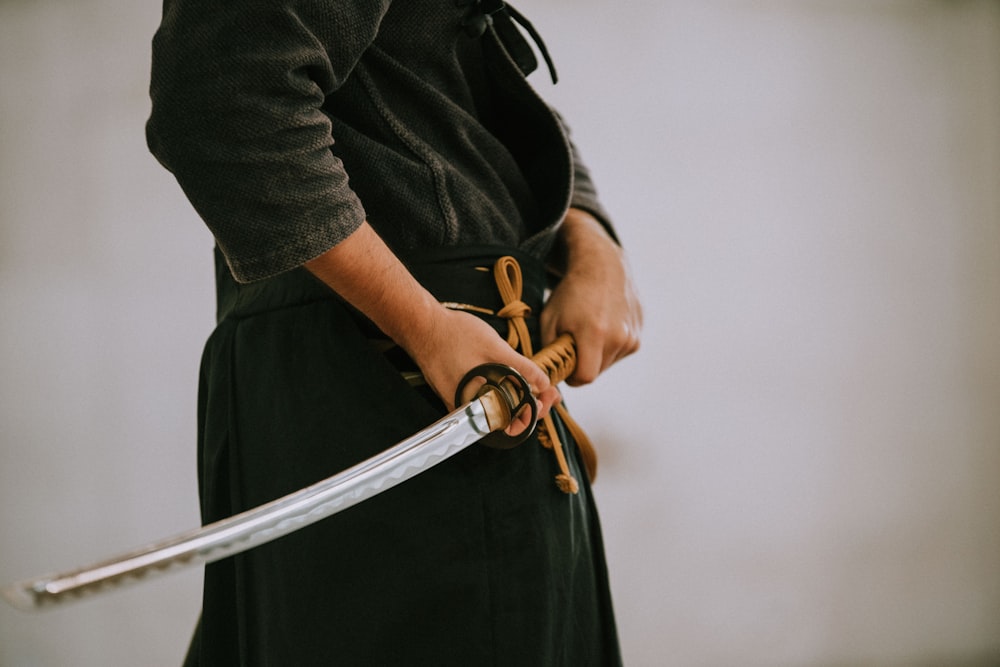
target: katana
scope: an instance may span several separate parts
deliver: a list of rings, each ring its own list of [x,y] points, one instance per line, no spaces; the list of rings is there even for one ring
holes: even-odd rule
[[[510,367],[490,363],[469,371],[458,387],[455,403],[465,402],[443,418],[386,450],[324,480],[260,506],[204,526],[88,566],[26,580],[7,586],[2,596],[15,607],[25,610],[39,610],[146,580],[153,576],[226,558],[271,541],[351,507],[409,479],[478,442],[505,449],[514,447],[532,434],[537,418],[537,407],[525,380]],[[564,335],[532,357],[548,374],[553,384],[558,384],[572,373],[576,360],[572,337]],[[514,436],[504,432],[517,419],[525,422],[525,429]],[[475,396],[469,401],[466,393],[475,389]]]

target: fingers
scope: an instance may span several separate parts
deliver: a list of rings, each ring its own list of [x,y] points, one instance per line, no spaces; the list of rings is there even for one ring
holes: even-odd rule
[[[561,395],[555,387],[550,386],[548,389],[540,393],[532,392],[537,408],[537,420],[539,421],[545,418],[549,413],[561,400]],[[531,417],[530,410],[523,408],[514,418],[511,423],[504,431],[511,436],[518,436],[531,426]]]
[[[538,418],[541,419],[547,416],[551,409],[558,405],[561,400],[561,395],[556,387],[551,386],[546,390],[539,394],[535,394],[535,396],[539,411]]]
[[[552,384],[546,373],[536,364],[524,356],[514,353],[518,358],[509,365],[520,373],[528,383],[532,394],[538,406],[538,419],[544,418],[550,410],[561,398],[558,391]]]
[[[568,273],[556,288],[541,315],[543,341],[551,341],[563,332],[572,334],[576,342],[577,354],[577,368],[566,383],[572,386],[585,385],[593,381],[613,364],[639,350],[643,318],[642,309],[634,288],[625,271],[613,272],[614,279],[597,278],[585,273]]]
[[[546,416],[551,408],[559,402],[560,396],[547,375],[536,363],[513,349],[489,324],[471,314],[457,311],[443,310],[439,317],[435,319],[436,326],[427,337],[430,342],[414,350],[408,350],[421,369],[429,385],[442,400],[449,411],[454,409],[455,392],[462,377],[472,368],[485,363],[497,363],[509,366],[519,373],[527,383],[537,403],[539,418]]]
[[[553,341],[559,333],[567,332],[572,334],[576,343],[577,361],[575,371],[566,381],[569,386],[582,386],[594,381],[602,373],[615,363],[639,350],[641,341],[642,319],[641,307],[637,303],[631,303],[612,314],[599,313],[592,309],[581,309],[582,316],[567,317],[567,311],[552,309],[542,312],[543,341]]]
[[[592,328],[580,333],[573,333],[577,343],[577,364],[575,372],[566,380],[570,386],[582,386],[594,381],[602,373],[615,363],[637,351],[640,346],[640,326],[626,322],[622,322],[607,329]]]

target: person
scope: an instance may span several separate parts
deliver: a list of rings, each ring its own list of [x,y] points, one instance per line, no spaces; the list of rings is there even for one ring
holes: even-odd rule
[[[201,615],[186,658],[187,665],[546,665],[618,665],[620,656],[600,528],[581,449],[556,388],[526,354],[564,332],[575,336],[579,362],[569,384],[583,385],[638,348],[642,315],[622,249],[563,121],[525,79],[539,64],[528,40],[535,30],[512,8],[496,0],[165,0],[161,25],[154,36],[147,137],[150,150],[173,175],[216,239],[217,326],[205,345],[199,389],[198,469],[202,516],[206,524],[297,490],[369,457],[429,424],[453,407],[456,387],[469,368],[488,362],[507,364],[525,377],[549,428],[508,451],[476,446],[345,512],[244,553],[206,566]]]

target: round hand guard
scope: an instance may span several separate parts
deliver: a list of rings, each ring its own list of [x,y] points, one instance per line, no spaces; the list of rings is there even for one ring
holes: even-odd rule
[[[501,364],[483,364],[472,369],[461,380],[456,391],[455,404],[461,405],[475,398],[490,397],[488,413],[491,432],[479,442],[488,446],[499,449],[510,449],[517,446],[531,436],[537,424],[538,408],[527,382],[520,374],[511,367]],[[507,434],[505,429],[526,410],[528,410],[528,423],[522,431],[515,435]],[[474,397],[467,395],[470,389],[475,391]]]

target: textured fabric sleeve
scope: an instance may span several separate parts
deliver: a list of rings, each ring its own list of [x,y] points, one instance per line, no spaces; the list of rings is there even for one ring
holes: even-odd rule
[[[331,152],[331,122],[321,108],[327,95],[341,86],[373,39],[390,0],[355,0],[347,3],[320,0],[165,0],[163,21],[154,39],[151,84],[152,112],[146,128],[149,149],[174,176],[212,232],[236,279],[247,283],[289,270],[321,254],[351,234],[365,219],[363,206],[350,187],[342,164]]]
[[[572,140],[570,130],[564,118],[556,113],[567,137],[571,151],[574,175],[570,206],[586,211],[594,216],[605,228],[615,241],[619,242],[610,217],[599,198],[589,170],[581,158],[579,150]]]

